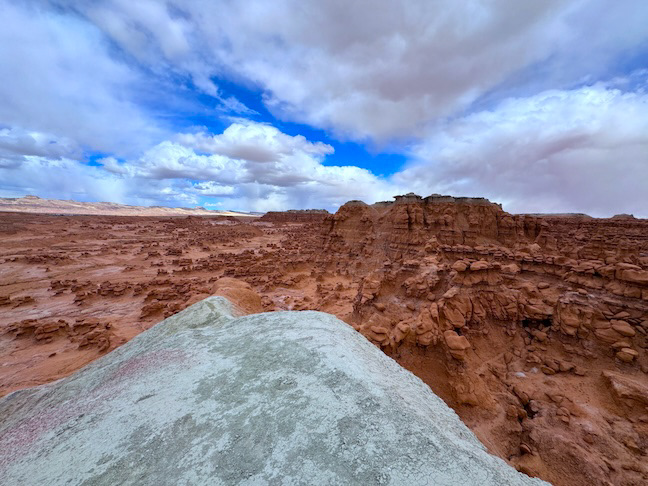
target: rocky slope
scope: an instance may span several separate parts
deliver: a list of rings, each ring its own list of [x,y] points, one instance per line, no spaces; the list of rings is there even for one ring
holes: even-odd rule
[[[419,376],[452,406],[492,451],[505,458],[521,470],[559,484],[640,484],[648,480],[645,457],[648,445],[648,221],[623,218],[605,220],[577,217],[512,216],[487,200],[433,196],[424,199],[414,195],[397,197],[395,202],[370,205],[351,201],[325,221],[325,247],[318,264],[360,278],[350,321],[365,336]]]
[[[313,312],[267,313],[233,318],[228,300],[216,297],[204,300],[148,330],[124,346],[60,382],[14,393],[0,401],[0,472],[5,486],[32,484],[91,484],[96,485],[139,484],[385,484],[530,485],[543,483],[515,471],[503,461],[489,454],[455,414],[416,377],[399,366],[342,322],[330,315]]]
[[[270,211],[261,216],[260,221],[278,223],[321,223],[330,213],[325,210],[290,210],[288,211]]]
[[[371,206],[352,201],[319,222],[264,221],[248,223],[222,218],[137,218],[0,215],[0,393],[60,378],[125,342],[154,323],[223,288],[222,278],[241,280],[260,294],[263,310],[321,310],[338,316],[423,380],[456,411],[491,451],[521,470],[560,485],[633,485],[647,482],[646,454],[648,447],[648,293],[648,221],[625,216],[599,220],[582,215],[512,215],[484,199],[405,196]],[[87,333],[89,345],[80,346]]]

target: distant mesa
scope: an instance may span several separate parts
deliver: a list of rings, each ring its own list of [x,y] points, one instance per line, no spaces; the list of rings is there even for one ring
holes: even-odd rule
[[[393,196],[394,201],[381,201],[371,205],[359,200],[350,200],[342,206],[350,208],[355,207],[362,208],[360,207],[372,208],[380,210],[400,205],[416,204],[428,206],[437,205],[464,205],[492,207],[502,211],[502,204],[494,203],[483,197],[456,197],[448,195],[433,194],[426,197],[423,197],[412,192],[406,194]]]
[[[32,195],[28,195],[21,198],[0,198],[0,211],[31,213],[42,214],[73,215],[133,216],[147,216],[151,217],[162,216],[230,216],[256,218],[258,214],[223,210],[208,210],[202,207],[190,208],[174,208],[162,206],[135,206],[106,202],[80,202],[72,200],[63,200],[45,199]]]
[[[271,211],[264,214],[260,219],[260,221],[277,223],[286,222],[300,223],[321,222],[330,214],[327,210],[319,209],[310,209],[306,210]]]

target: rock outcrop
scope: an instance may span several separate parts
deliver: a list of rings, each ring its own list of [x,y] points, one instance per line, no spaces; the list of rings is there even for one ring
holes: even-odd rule
[[[269,211],[259,218],[259,221],[277,223],[321,223],[330,213],[325,210],[310,209],[312,210],[299,210],[277,211]]]
[[[644,458],[648,452],[648,407],[639,399],[619,398],[630,394],[636,398],[648,384],[648,221],[631,218],[596,219],[581,215],[511,215],[483,198],[421,197],[409,193],[391,202],[368,205],[354,200],[324,221],[324,251],[319,254],[319,267],[358,282],[352,315],[347,318],[362,334],[424,380],[458,412],[490,449],[522,470],[559,484],[636,484],[648,481]]]
[[[344,320],[396,361],[417,375],[454,410],[492,452],[520,470],[562,486],[648,483],[648,409],[642,397],[648,382],[648,220],[626,217],[599,219],[583,215],[513,215],[483,198],[422,197],[411,194],[371,206],[354,200],[322,220],[301,223],[284,216],[276,221],[247,222],[224,218],[184,218],[60,217],[0,213],[0,363],[0,396],[14,390],[59,379],[131,339],[150,326],[215,292],[241,302],[247,293],[250,312],[285,310],[321,310]],[[69,329],[75,322],[102,324],[77,330],[102,333],[82,347]]]
[[[32,484],[84,484],[103,485],[126,484],[405,484],[518,485],[545,484],[515,471],[502,460],[488,454],[478,440],[425,384],[379,351],[347,325],[330,315],[316,312],[277,312],[233,318],[228,300],[212,296],[157,325],[106,356],[60,382],[13,393],[0,401],[0,474],[5,486]]]

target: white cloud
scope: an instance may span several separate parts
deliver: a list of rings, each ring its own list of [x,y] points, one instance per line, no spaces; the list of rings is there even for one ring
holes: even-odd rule
[[[12,161],[18,163],[24,159],[24,156],[38,156],[55,159],[64,157],[71,158],[79,158],[81,155],[81,149],[73,140],[44,133],[24,130],[17,127],[0,128],[0,160],[7,162]]]
[[[117,0],[79,3],[62,1],[84,14],[121,47],[154,69],[173,69],[190,74],[197,85],[214,96],[220,93],[209,77],[219,76],[248,81],[265,90],[266,105],[280,117],[329,129],[355,139],[383,139],[419,136],[427,124],[469,108],[471,103],[512,77],[533,86],[533,69],[553,69],[542,76],[561,87],[580,82],[588,75],[604,73],[617,55],[648,40],[648,4],[629,0],[618,0],[612,10],[605,0],[549,0],[541,2],[462,0],[447,2],[384,0],[359,1],[249,0],[214,2],[191,0],[162,2]]]
[[[0,32],[0,72],[3,78],[0,87],[0,124],[71,138],[78,144],[89,146],[94,150],[113,151],[132,154],[162,134],[158,126],[141,108],[129,101],[133,86],[144,82],[135,71],[112,58],[109,53],[109,47],[96,27],[72,16],[60,14],[39,4],[0,1],[0,17],[2,21]]]
[[[213,154],[223,155],[237,159],[242,159],[254,162],[271,162],[276,161],[281,157],[289,156],[300,153],[318,157],[333,153],[333,149],[330,145],[319,142],[310,142],[300,135],[292,136],[283,133],[271,125],[240,120],[230,125],[221,135],[209,136],[204,133],[176,135],[175,139],[182,145]]]
[[[195,193],[203,196],[212,197],[227,197],[235,195],[237,191],[235,187],[233,186],[222,185],[216,182],[212,181],[206,181],[194,185],[194,189]]]
[[[646,217],[648,212],[648,95],[641,93],[626,93],[600,85],[568,91],[547,91],[531,97],[506,100],[492,110],[472,114],[449,123],[413,149],[414,163],[394,177],[394,182],[424,192],[439,192],[457,195],[484,196],[504,204],[505,209],[514,212],[584,212],[597,216],[610,216],[616,213],[632,213]]]
[[[91,166],[67,158],[51,159],[40,156],[25,156],[19,165],[0,165],[0,195],[12,197],[29,193],[52,198],[68,198],[91,201],[104,200],[131,204],[193,206],[205,201],[232,209],[262,211],[292,208],[325,208],[333,210],[348,200],[360,198],[370,201],[391,198],[396,192],[389,182],[374,175],[370,171],[353,166],[323,166],[325,155],[332,153],[332,147],[321,143],[313,143],[301,135],[290,136],[267,124],[240,121],[229,126],[222,134],[180,134],[149,149],[140,157],[120,162],[112,157],[100,159],[100,166]]]
[[[369,200],[393,196],[390,185],[367,170],[352,166],[323,166],[324,156],[333,152],[329,145],[311,142],[300,135],[294,136],[288,135],[269,125],[261,123],[240,121],[230,125],[222,134],[210,135],[204,133],[192,134],[180,134],[174,137],[175,142],[166,141],[146,152],[144,156],[128,165],[131,177],[173,181],[193,181],[184,189],[197,196],[226,197],[232,208],[254,210],[271,210],[301,207],[324,207],[333,209],[350,199],[363,197]]]
[[[531,97],[507,99],[492,110],[471,114],[436,128],[425,141],[412,147],[410,165],[388,178],[378,177],[367,170],[352,166],[326,166],[325,156],[333,151],[330,146],[312,142],[301,136],[290,136],[267,124],[238,121],[219,134],[180,134],[153,147],[138,158],[120,162],[111,157],[101,160],[102,168],[89,166],[67,159],[50,160],[28,155],[19,167],[0,168],[0,189],[5,194],[13,194],[19,189],[52,197],[79,197],[92,200],[104,199],[139,204],[196,205],[203,202],[233,209],[262,211],[292,208],[323,208],[334,210],[349,199],[360,199],[370,203],[412,190],[424,196],[433,193],[487,197],[503,204],[511,212],[585,212],[599,217],[628,212],[647,217],[648,193],[644,190],[648,179],[648,94],[628,93],[600,84],[592,87],[568,91],[548,91]]]
[[[33,194],[48,198],[71,199],[87,201],[122,201],[126,190],[126,182],[100,170],[96,167],[89,166],[67,158],[54,159],[36,156],[25,156],[19,165],[11,167],[4,167],[0,164],[0,195],[4,197],[14,197],[29,194]]]

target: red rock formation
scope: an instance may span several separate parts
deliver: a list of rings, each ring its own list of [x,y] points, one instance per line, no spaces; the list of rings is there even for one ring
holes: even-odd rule
[[[329,212],[325,210],[318,210],[313,209],[309,210],[299,210],[277,211],[269,211],[259,218],[259,221],[277,223],[319,223],[323,221],[325,217],[329,215]]]
[[[360,332],[421,377],[460,414],[490,449],[524,471],[559,484],[637,484],[648,480],[648,470],[643,459],[648,451],[648,409],[642,401],[648,381],[648,221],[624,218],[602,219],[509,214],[487,200],[436,196],[424,198],[411,195],[397,197],[395,202],[367,205],[354,200],[326,219],[324,233],[325,249],[318,264],[359,280],[351,321]],[[638,398],[623,402],[631,411],[618,408],[619,393]],[[618,376],[631,381],[620,386]]]
[[[7,364],[0,373],[0,393],[62,377],[100,355],[97,344],[79,347],[57,323],[97,319],[110,323],[110,350],[167,316],[210,294],[233,292],[233,300],[249,298],[247,311],[318,309],[340,317],[424,381],[453,408],[491,450],[523,471],[561,485],[644,484],[648,479],[645,457],[648,450],[648,221],[625,217],[597,219],[581,215],[512,215],[484,199],[409,195],[371,206],[357,201],[345,204],[336,213],[301,222],[285,217],[251,223],[220,218],[64,217],[0,214],[0,310],[0,359]],[[15,324],[31,320],[21,338]]]

